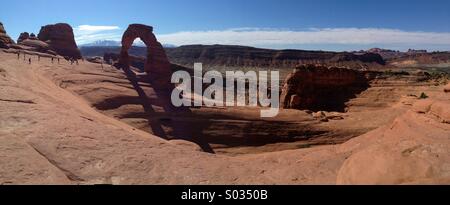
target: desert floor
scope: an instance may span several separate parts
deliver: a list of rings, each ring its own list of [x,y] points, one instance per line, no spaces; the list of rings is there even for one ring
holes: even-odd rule
[[[307,112],[295,110],[282,110],[278,117],[270,119],[260,119],[258,108],[195,108],[183,110],[172,109],[166,99],[167,93],[154,89],[151,84],[139,82],[134,86],[123,72],[109,66],[80,61],[78,65],[62,60],[59,64],[42,55],[39,62],[36,55],[27,55],[33,59],[31,65],[13,53],[0,50],[0,184],[410,184],[425,183],[450,184],[450,94],[443,91],[443,86],[437,86],[432,83],[418,83],[407,78],[375,80],[368,89],[347,103],[349,112],[343,113],[326,112],[318,118]],[[424,91],[430,98],[421,100],[417,98]],[[144,92],[137,92],[136,85]]]

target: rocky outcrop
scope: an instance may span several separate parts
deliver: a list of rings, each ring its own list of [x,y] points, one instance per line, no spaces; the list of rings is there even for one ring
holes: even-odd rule
[[[448,108],[450,107],[450,99],[448,94],[440,93],[430,99],[420,100],[413,104],[411,109],[404,114],[396,118],[390,125],[384,126],[349,141],[341,145],[337,150],[341,152],[350,151],[354,153],[344,162],[339,171],[337,177],[337,184],[379,184],[446,184],[450,183],[449,173],[450,161],[450,112]]]
[[[22,33],[21,33],[17,41],[17,43],[21,43],[26,40],[28,39],[33,40],[39,40],[35,34],[33,33],[29,34],[28,32],[24,32]]]
[[[18,40],[17,38],[17,43],[20,43],[24,41],[25,40],[30,38],[30,34],[28,32],[24,32],[20,34]]]
[[[48,44],[51,50],[55,51],[58,54],[65,57],[70,58],[81,59],[81,55],[74,38],[73,28],[69,25],[64,23],[59,23],[59,24],[43,26],[40,31],[38,35],[38,39]]]
[[[34,51],[42,53],[56,54],[55,52],[51,51],[49,45],[46,43],[42,41],[30,38],[28,39],[26,39],[20,42],[18,45],[20,48],[21,49],[27,50]]]
[[[43,53],[47,53],[53,55],[59,55],[63,56],[67,58],[81,59],[81,54],[78,48],[74,39],[73,29],[67,24],[56,24],[54,25],[48,25],[41,28],[40,32],[37,37],[34,33],[22,32],[17,40],[18,44],[11,47],[16,49],[25,50]]]
[[[9,36],[6,32],[6,30],[5,30],[3,25],[0,21],[0,48],[9,48],[10,46],[10,45],[14,44],[14,42]]]
[[[37,37],[34,33],[29,34],[28,32],[25,32],[21,33],[17,41],[17,45],[13,46],[13,48],[38,52],[43,53],[48,53],[54,55],[57,53],[51,50],[50,51],[50,47],[47,43],[40,40]]]
[[[344,68],[330,67],[311,65],[303,65],[296,68],[294,72],[288,75],[282,90],[281,99],[281,106],[284,108],[333,111],[345,111],[345,104],[349,99],[354,98],[356,94],[368,88],[368,81],[362,72],[357,71]]]
[[[150,78],[154,84],[165,87],[170,85],[171,69],[171,65],[161,44],[157,40],[153,32],[153,28],[150,26],[139,24],[131,24],[127,29],[124,34],[122,38],[122,47],[119,62],[120,66],[130,66],[130,58],[128,52],[136,38],[140,38],[144,42],[147,47],[147,58],[145,63],[144,70],[148,73]]]
[[[33,33],[31,33],[29,39],[34,40],[39,40],[35,34]]]

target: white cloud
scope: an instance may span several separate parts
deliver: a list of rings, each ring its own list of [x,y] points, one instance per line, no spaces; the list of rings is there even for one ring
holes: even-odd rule
[[[116,26],[104,26],[84,25],[80,25],[74,29],[74,33],[76,42],[81,45],[84,44],[89,43],[100,40],[117,40],[121,38],[121,36],[120,27]]]
[[[76,28],[76,29],[80,31],[97,32],[107,31],[116,30],[120,29],[120,27],[116,26],[101,26],[85,25],[81,25]]]
[[[158,35],[158,39],[164,43],[177,45],[198,44],[223,44],[242,45],[266,47],[276,47],[293,45],[322,44],[355,45],[371,45],[375,44],[384,45],[405,45],[428,46],[436,45],[450,47],[450,33],[427,32],[415,31],[405,31],[394,29],[372,28],[315,28],[302,31],[268,29],[248,28],[237,28],[237,29],[202,31],[187,31]]]
[[[348,48],[365,48],[373,46],[404,49],[411,48],[425,48],[450,50],[450,32],[437,32],[405,31],[396,29],[376,28],[313,28],[305,30],[274,29],[266,28],[250,28],[238,28],[222,30],[198,31],[184,31],[166,34],[157,35],[158,40],[165,44],[179,45],[200,44],[218,44],[241,45],[270,48],[315,48],[319,49]],[[74,29],[76,41],[79,45],[101,40],[111,40],[120,41],[124,30],[117,26],[104,26],[80,25]],[[143,43],[137,40],[136,43]]]

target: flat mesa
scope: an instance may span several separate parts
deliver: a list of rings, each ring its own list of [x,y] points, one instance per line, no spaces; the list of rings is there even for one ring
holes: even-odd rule
[[[182,192],[182,194],[181,199],[186,200],[208,200],[208,202],[212,202],[213,201],[215,196],[215,192],[197,192],[193,191],[190,189],[189,188],[187,192]]]

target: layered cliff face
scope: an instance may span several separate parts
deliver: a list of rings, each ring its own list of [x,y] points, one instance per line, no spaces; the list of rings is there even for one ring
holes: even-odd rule
[[[303,65],[296,68],[294,72],[288,75],[282,90],[281,99],[281,107],[286,108],[299,109],[335,111],[345,111],[345,102],[352,98],[357,94],[368,88],[368,82],[363,73],[358,71],[342,68],[311,65]]]
[[[369,67],[373,64],[381,66],[385,63],[381,56],[377,54],[367,53],[358,55],[350,53],[342,52],[307,51],[299,50],[279,50],[263,49],[241,46],[236,46],[214,45],[210,46],[200,45],[191,45],[189,46],[183,46],[175,48],[166,48],[167,54],[171,62],[186,66],[193,66],[193,62],[202,62],[206,68],[211,67],[247,67],[270,68],[292,68],[300,64],[320,64],[346,66],[351,66],[358,65],[358,68],[363,67]]]
[[[251,68],[290,69],[300,64],[323,64],[331,66],[340,66],[356,68],[377,68],[386,64],[380,55],[372,53],[362,53],[356,54],[344,52],[309,51],[299,50],[277,50],[253,48],[253,47],[221,45],[188,45],[174,48],[165,48],[165,50],[170,62],[188,67],[192,67],[195,62],[202,62],[205,68],[226,68],[233,69],[246,67]],[[81,47],[84,56],[103,56],[104,53],[120,53],[120,47]],[[144,57],[148,54],[145,47],[131,47],[130,54]]]
[[[0,21],[0,48],[9,48],[11,44],[14,44],[14,42],[9,36],[6,32],[6,30],[5,30],[3,25]]]
[[[400,57],[398,58],[388,60],[390,64],[401,67],[410,66],[417,66],[439,64],[446,64],[450,63],[450,52],[440,52],[424,53],[420,53],[416,52],[416,53],[411,52],[406,55]]]
[[[79,59],[81,58],[81,54],[74,39],[74,35],[72,27],[70,25],[63,23],[59,23],[59,24],[43,26],[40,31],[38,35],[38,39],[48,44],[51,50],[55,51],[59,55],[70,58]]]

